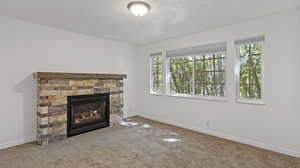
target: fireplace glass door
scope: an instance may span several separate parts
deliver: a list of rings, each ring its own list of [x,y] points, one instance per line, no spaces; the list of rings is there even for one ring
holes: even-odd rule
[[[68,136],[71,136],[75,135],[96,129],[97,129],[109,126],[109,94],[93,94],[95,95],[91,95],[69,96],[68,99]]]

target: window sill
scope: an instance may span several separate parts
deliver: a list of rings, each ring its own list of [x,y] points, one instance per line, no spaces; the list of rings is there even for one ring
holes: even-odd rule
[[[166,96],[171,97],[185,98],[190,99],[198,99],[212,101],[222,102],[226,102],[226,100],[227,102],[226,97],[222,97],[206,96],[200,96],[194,95],[178,94],[174,94],[168,93],[170,94],[166,94]]]
[[[150,92],[150,95],[153,96],[162,96],[164,95],[160,93]]]
[[[236,99],[237,103],[246,104],[261,105],[266,105],[264,101],[262,100],[258,100],[244,99],[237,99],[237,101]]]

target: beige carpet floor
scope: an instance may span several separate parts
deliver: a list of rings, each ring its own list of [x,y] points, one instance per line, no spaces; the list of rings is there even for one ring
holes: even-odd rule
[[[137,117],[136,116],[122,126],[98,130],[70,138],[61,142],[44,146],[39,146],[33,143],[18,146],[0,151],[0,168],[300,168],[300,159],[248,146],[218,138],[171,126],[152,121]],[[136,122],[137,126],[129,122]]]

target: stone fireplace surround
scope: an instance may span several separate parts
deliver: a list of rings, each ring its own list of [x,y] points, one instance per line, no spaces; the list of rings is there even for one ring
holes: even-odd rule
[[[67,138],[67,97],[69,96],[94,94],[105,93],[109,93],[110,105],[110,126],[113,126],[119,123],[123,117],[123,81],[127,76],[124,74],[99,74],[77,73],[63,73],[41,72],[37,72],[33,74],[37,81],[37,143],[43,145],[63,140],[63,139]]]

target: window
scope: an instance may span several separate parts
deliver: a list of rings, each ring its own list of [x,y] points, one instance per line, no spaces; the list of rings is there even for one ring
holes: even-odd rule
[[[261,100],[263,96],[262,93],[262,63],[263,65],[262,58],[262,54],[263,42],[264,38],[262,37],[259,37],[251,39],[236,41],[236,42],[238,57],[238,77],[237,75],[238,81],[238,98],[240,99]]]
[[[172,58],[169,60],[170,64],[170,91],[171,93],[188,94],[192,94],[193,90],[193,85],[192,81],[193,73],[193,62],[192,57],[181,57],[177,58]]]
[[[154,53],[156,54],[151,54],[150,58],[151,70],[151,88],[150,92],[154,94],[160,94],[162,89],[163,77],[162,58],[162,53]]]
[[[167,74],[167,93],[170,95],[180,95],[196,97],[209,97],[225,97],[225,59],[226,43],[219,43],[217,44],[209,45],[177,50],[169,51],[167,53]]]
[[[195,93],[196,95],[209,96],[225,96],[225,53],[212,53],[208,54],[203,54],[200,56],[196,56],[195,59]]]

